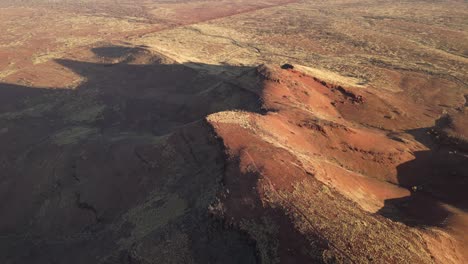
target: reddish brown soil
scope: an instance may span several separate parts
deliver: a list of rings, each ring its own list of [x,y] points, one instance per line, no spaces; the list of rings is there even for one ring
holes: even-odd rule
[[[263,2],[226,1],[197,1],[195,2],[177,5],[169,4],[163,4],[156,6],[158,7],[149,12],[154,15],[162,14],[166,14],[164,20],[170,21],[179,25],[183,25],[226,17],[238,14],[259,10],[265,8],[297,2],[297,0],[271,0]]]
[[[227,263],[468,263],[468,238],[468,125],[465,69],[464,12],[454,12],[454,1],[441,10],[436,3],[418,3],[420,8],[382,8],[379,2],[372,10],[366,2],[274,0],[259,1],[149,1],[106,0],[86,1],[2,0],[0,6],[0,77],[0,263],[101,263]],[[259,61],[278,62],[286,59],[309,66],[326,76],[327,69],[343,76],[341,81],[321,80],[290,67],[248,66]],[[165,50],[161,39],[173,44],[167,53],[184,60],[223,62],[230,58],[239,66],[196,63],[181,64],[154,50]],[[167,37],[153,33],[182,26]],[[357,88],[342,81],[356,80]],[[184,36],[187,28],[198,34]],[[210,20],[196,27],[183,26]],[[412,17],[411,9],[419,12]]]
[[[404,131],[393,132],[375,128],[376,122],[399,128],[411,127],[414,120],[420,120],[427,110],[402,93],[397,96],[370,89],[345,88],[322,81],[293,70],[282,70],[276,67],[260,66],[258,70],[263,107],[268,113],[261,115],[243,112],[228,112],[213,114],[208,119],[224,142],[231,161],[225,177],[225,192],[221,195],[222,213],[226,219],[258,240],[258,232],[245,223],[251,221],[260,224],[258,219],[270,219],[280,232],[291,233],[288,237],[278,236],[279,249],[287,248],[288,241],[306,239],[315,242],[305,245],[310,252],[322,252],[322,257],[360,263],[369,261],[368,256],[387,262],[438,263],[463,263],[464,239],[455,234],[465,234],[467,228],[449,224],[448,219],[466,217],[466,212],[453,210],[446,203],[466,209],[466,194],[461,190],[467,187],[464,178],[468,172],[464,163],[467,157],[441,159],[434,165],[434,158],[441,155],[440,150],[428,149]],[[377,216],[374,212],[411,225],[443,226],[446,238],[442,241],[439,234],[403,226]],[[296,262],[303,262],[312,256],[302,256],[293,250],[285,251],[280,250],[277,256],[282,262],[292,258]],[[290,218],[299,233],[291,231],[280,218]],[[383,114],[392,105],[397,118],[387,118]],[[411,244],[411,250],[400,250],[396,245]],[[413,115],[399,116],[400,110],[411,111]],[[356,221],[364,224],[360,227],[353,225]],[[337,218],[339,222],[331,220]]]
[[[102,263],[112,263],[124,257],[140,264],[144,258],[163,260],[173,248],[182,248],[178,263],[192,258],[201,263],[213,259],[226,263],[280,262],[285,263],[348,262],[361,263],[370,261],[425,263],[462,263],[466,235],[466,154],[451,144],[443,144],[433,128],[422,128],[412,122],[429,123],[437,118],[438,102],[427,96],[423,105],[404,91],[396,94],[372,88],[346,87],[323,81],[292,69],[284,70],[274,66],[245,67],[202,65],[195,68],[175,63],[168,58],[139,47],[104,46],[91,49],[78,49],[74,55],[88,60],[56,60],[45,65],[40,75],[24,70],[12,76],[21,79],[31,79],[47,88],[0,84],[0,144],[3,148],[0,161],[4,174],[0,188],[1,233],[0,246],[10,253],[0,259],[6,261],[46,263],[75,257],[74,263],[88,262],[98,256]],[[454,112],[447,127],[460,129],[463,120]],[[451,103],[464,102],[463,95],[455,91]],[[224,73],[213,74],[198,70],[205,68]],[[60,83],[76,83],[73,87],[60,87]],[[68,74],[53,74],[66,67]],[[431,87],[423,91],[434,95]]]

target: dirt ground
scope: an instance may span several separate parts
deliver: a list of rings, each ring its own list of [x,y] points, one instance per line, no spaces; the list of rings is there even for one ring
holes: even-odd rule
[[[468,33],[466,1],[408,1],[404,2],[357,0],[317,1],[272,0],[258,1],[166,1],[88,0],[74,1],[10,0],[0,2],[0,213],[0,262],[7,263],[464,263],[468,262],[467,163]]]

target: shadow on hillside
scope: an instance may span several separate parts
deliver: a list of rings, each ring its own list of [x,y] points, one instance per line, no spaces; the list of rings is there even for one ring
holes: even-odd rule
[[[261,111],[255,68],[224,65],[189,64],[165,64],[166,58],[152,54],[143,48],[101,47],[93,50],[100,62],[56,60],[62,65],[83,77],[84,81],[74,89],[50,89],[0,83],[0,214],[0,252],[0,263],[95,263],[96,258],[113,254],[108,263],[140,263],[129,256],[138,250],[150,255],[159,252],[171,255],[175,249],[192,252],[198,263],[255,263],[254,250],[244,235],[217,226],[207,215],[206,210],[216,194],[223,171],[222,148],[210,135],[210,129],[197,121],[212,113],[236,109],[257,112]],[[142,234],[152,234],[137,241],[139,246],[119,244],[132,239],[131,234]],[[137,224],[147,213],[154,222]],[[179,252],[180,262],[184,262],[184,252]],[[154,215],[155,210],[164,214]]]
[[[119,130],[144,130],[156,135],[163,135],[169,133],[175,128],[200,119],[212,113],[227,110],[238,109],[257,112],[261,108],[256,89],[243,86],[238,80],[247,76],[255,84],[254,68],[250,67],[241,67],[222,65],[192,64],[188,67],[182,64],[161,64],[162,58],[148,53],[142,48],[114,47],[102,47],[93,49],[94,53],[106,63],[96,63],[66,60],[55,61],[83,77],[86,81],[73,90],[59,89],[52,90],[0,83],[0,114],[10,113],[10,122],[15,114],[25,122],[27,118],[36,116],[51,118],[56,117],[58,122],[70,123],[98,121],[92,124],[99,126],[102,131],[112,128]],[[75,114],[85,111],[99,110],[99,118],[93,118],[92,113],[83,113],[82,118],[69,118]],[[33,112],[36,107],[38,113],[17,113],[28,109]],[[67,113],[60,116],[60,112]],[[47,97],[41,100],[40,96]],[[142,62],[151,64],[138,64]]]
[[[466,191],[468,188],[468,157],[451,146],[441,142],[432,134],[433,128],[425,128],[408,131],[417,140],[430,149],[426,151],[419,151],[414,153],[415,159],[404,163],[397,166],[398,180],[399,184],[404,187],[409,189],[412,193],[409,197],[385,200],[385,205],[378,213],[396,221],[399,221],[412,226],[422,225],[439,226],[443,226],[446,220],[451,214],[442,203],[449,204],[465,211],[468,211],[468,194]]]

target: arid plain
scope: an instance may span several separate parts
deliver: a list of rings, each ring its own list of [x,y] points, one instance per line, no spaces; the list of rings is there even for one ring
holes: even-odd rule
[[[0,0],[0,263],[428,263],[468,263],[468,165],[468,4],[464,1],[309,1],[283,0],[160,1],[86,0],[82,1]]]

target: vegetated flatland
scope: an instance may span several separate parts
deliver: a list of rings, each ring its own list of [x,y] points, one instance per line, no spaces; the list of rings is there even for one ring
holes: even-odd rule
[[[305,1],[283,0],[247,1],[164,1],[84,0],[80,1],[6,0],[0,2],[0,261],[4,263],[466,263],[468,259],[467,177],[468,7],[465,1]]]

